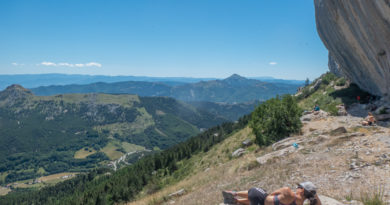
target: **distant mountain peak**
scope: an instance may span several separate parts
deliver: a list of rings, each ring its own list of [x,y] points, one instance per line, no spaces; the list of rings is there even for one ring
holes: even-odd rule
[[[235,80],[233,81],[242,80],[246,80],[248,79],[237,74],[234,74],[229,77],[224,80],[230,81]]]
[[[32,96],[33,95],[31,91],[25,88],[20,85],[16,84],[14,84],[12,85],[7,87],[4,91],[0,92],[0,100],[7,98],[10,99],[16,99],[23,98],[28,96]]]
[[[226,79],[246,79],[246,78],[237,74],[232,74],[231,76]]]
[[[31,91],[25,88],[20,85],[16,84],[15,84],[8,86],[5,90],[5,91],[10,92],[15,92],[26,93],[31,94]]]
[[[20,85],[18,84],[13,84],[9,86],[5,89],[8,90],[15,90],[13,89],[18,90],[28,90],[26,89]]]

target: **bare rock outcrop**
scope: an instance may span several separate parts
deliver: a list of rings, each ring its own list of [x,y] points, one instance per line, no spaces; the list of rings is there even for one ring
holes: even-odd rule
[[[343,77],[342,70],[340,66],[335,60],[329,52],[328,59],[328,67],[330,71],[331,72],[335,74],[335,75],[339,77]]]
[[[390,0],[384,0],[367,1],[361,0],[351,1],[329,0],[314,0],[315,4],[317,29],[322,40],[329,51],[330,59],[329,65],[332,72],[339,72],[363,89],[373,94],[381,96],[390,96]]]

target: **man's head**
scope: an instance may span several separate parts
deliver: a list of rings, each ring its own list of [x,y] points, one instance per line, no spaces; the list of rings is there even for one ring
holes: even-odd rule
[[[314,205],[317,204],[317,200],[315,196],[316,196],[316,189],[315,185],[311,182],[307,181],[308,182],[303,182],[298,184],[297,194],[298,192],[301,196],[303,195],[306,200],[307,198],[310,202],[310,205]]]
[[[307,195],[312,195],[312,196],[316,195],[316,189],[317,189],[315,185],[312,182],[308,181],[307,182],[303,182],[298,184],[298,189],[303,189],[306,196]]]

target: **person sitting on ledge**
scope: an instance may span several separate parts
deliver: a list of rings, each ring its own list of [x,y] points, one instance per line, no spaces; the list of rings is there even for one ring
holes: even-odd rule
[[[368,115],[364,120],[363,122],[362,120],[362,125],[365,126],[374,125],[372,124],[376,123],[376,119],[375,118],[371,112],[369,112]]]
[[[307,198],[310,202],[310,205],[321,205],[321,201],[316,193],[316,188],[312,182],[304,182],[299,184],[295,193],[288,187],[284,187],[279,189],[275,191],[270,194],[267,194],[266,191],[260,188],[252,188],[247,191],[241,191],[237,192],[233,191],[222,191],[223,196],[225,204],[231,204],[254,205],[302,205]]]

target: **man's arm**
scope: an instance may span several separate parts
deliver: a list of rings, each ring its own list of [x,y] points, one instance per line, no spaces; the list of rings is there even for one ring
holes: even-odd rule
[[[318,194],[316,194],[315,197],[317,201],[316,205],[322,205],[322,204],[318,196]]]
[[[273,192],[270,194],[271,196],[278,195],[282,194],[285,190],[286,188],[290,189],[288,187],[284,187],[279,189],[278,189]]]

